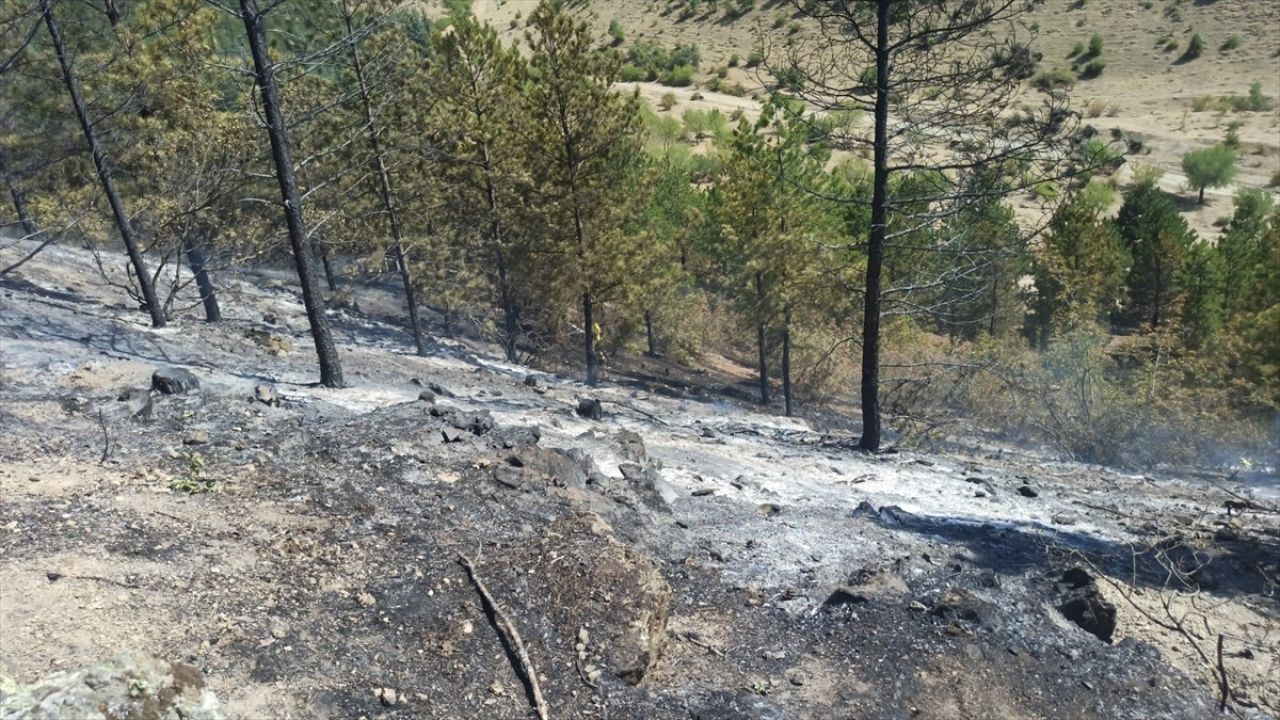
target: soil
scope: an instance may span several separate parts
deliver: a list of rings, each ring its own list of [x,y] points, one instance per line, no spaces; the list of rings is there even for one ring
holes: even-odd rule
[[[1193,647],[1211,653],[1222,634],[1233,710],[1246,718],[1280,715],[1277,515],[1253,510],[1231,515],[1222,503],[1245,496],[1261,508],[1280,502],[1273,474],[1172,472],[1147,477],[1056,461],[1037,450],[959,439],[945,452],[856,453],[856,421],[834,416],[787,418],[748,403],[743,370],[721,358],[703,373],[651,358],[609,368],[603,386],[587,389],[575,377],[509,364],[478,340],[434,335],[432,354],[418,358],[403,327],[383,316],[398,311],[391,285],[366,279],[356,310],[331,310],[350,388],[317,388],[303,310],[283,271],[227,273],[226,322],[211,326],[186,313],[158,332],[96,277],[87,252],[53,246],[0,285],[0,673],[21,683],[130,651],[201,667],[229,718],[531,718],[516,657],[459,563],[464,554],[522,637],[553,718],[1208,718],[1218,711],[1216,676]],[[1115,635],[1108,644],[1063,616],[1073,567],[1093,578],[1085,588],[1115,607]],[[192,370],[201,386],[187,395],[152,395],[152,417],[131,418],[121,390],[147,390],[154,369],[172,366]],[[602,400],[603,419],[582,419],[575,410],[584,396]],[[1171,585],[1159,558],[1183,568],[1195,586]],[[253,400],[255,386],[268,382],[282,397],[278,406]],[[1171,631],[1165,606],[1195,622]],[[431,382],[444,389],[433,403],[416,399]]]

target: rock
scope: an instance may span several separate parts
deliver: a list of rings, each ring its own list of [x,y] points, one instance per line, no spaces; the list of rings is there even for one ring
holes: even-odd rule
[[[357,602],[363,607],[371,607],[376,604],[376,600],[373,595],[367,592],[361,592],[357,597]]]
[[[542,436],[541,429],[537,426],[521,426],[517,427],[504,428],[496,432],[491,442],[494,446],[506,449],[520,449],[536,445],[540,442]]]
[[[537,376],[529,374],[524,377],[523,384],[528,387],[534,388],[538,387],[539,382]]]
[[[1082,568],[1074,567],[1065,572],[1062,577],[1056,584],[1057,589],[1063,594],[1058,609],[1066,618],[1104,642],[1111,643],[1117,624],[1117,608],[1103,598],[1093,577]]]
[[[998,615],[994,606],[965,589],[952,588],[930,609],[929,614],[954,624],[965,623],[985,627],[995,626]]]
[[[715,492],[715,490],[710,488],[701,488],[696,490],[692,491],[691,495],[695,497],[704,497],[713,495]]]
[[[641,436],[633,431],[623,429],[613,434],[610,439],[618,446],[621,457],[630,462],[643,463],[648,459],[646,447]]]
[[[246,332],[246,336],[277,357],[284,357],[294,350],[292,339],[286,336],[260,329],[251,329]]]
[[[758,514],[764,517],[772,517],[778,515],[782,510],[781,506],[775,503],[762,503],[757,506],[757,514]]]
[[[436,382],[427,382],[427,389],[436,394],[436,396],[443,397],[455,397],[454,393],[448,390]]]
[[[593,398],[583,398],[579,400],[576,411],[577,415],[584,418],[596,421],[602,420],[603,416],[603,411],[601,402],[597,399]]]
[[[117,397],[117,401],[126,403],[126,410],[130,418],[147,419],[153,418],[154,408],[150,391],[138,388],[129,388],[122,391]]]
[[[1052,516],[1050,521],[1054,524],[1059,525],[1074,525],[1077,521],[1076,516],[1069,513],[1060,513]]]
[[[1018,495],[1028,498],[1034,498],[1038,497],[1038,492],[1027,485],[1023,485],[1017,488]]]
[[[199,383],[194,374],[184,368],[167,367],[155,370],[152,376],[152,389],[164,394],[184,394],[199,388]]]
[[[125,655],[73,672],[56,673],[32,684],[5,690],[0,701],[0,718],[30,720],[106,719],[115,720],[223,720],[216,697],[204,687],[204,680],[198,668],[180,663],[172,664],[149,656]]]
[[[201,430],[196,430],[187,434],[182,441],[184,445],[207,445],[210,441],[210,437],[208,432]]]
[[[525,486],[524,475],[519,468],[509,466],[499,465],[494,467],[493,473],[495,480],[500,484],[511,489],[520,489]]]
[[[461,442],[467,437],[467,433],[460,429],[453,427],[445,427],[441,429],[442,437],[445,443],[456,443]]]
[[[478,436],[493,430],[495,424],[491,414],[487,411],[468,412],[442,406],[436,405],[431,408],[430,415],[441,418],[446,425],[455,429],[466,431]]]
[[[254,386],[253,393],[253,399],[258,402],[271,406],[276,407],[280,406],[280,396],[275,386],[268,383],[259,383]]]
[[[644,504],[654,509],[665,511],[670,511],[670,506],[676,501],[679,496],[672,486],[663,479],[656,467],[652,464],[642,466],[636,463],[620,463],[619,468],[630,488],[634,490]]]
[[[375,695],[382,705],[389,707],[396,705],[399,699],[397,691],[391,688],[379,688],[375,690]]]
[[[436,395],[430,389],[424,389],[419,392],[417,399],[426,403],[434,405],[436,401]]]

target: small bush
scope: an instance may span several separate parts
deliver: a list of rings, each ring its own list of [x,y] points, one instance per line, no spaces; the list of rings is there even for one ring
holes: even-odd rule
[[[633,64],[628,63],[621,66],[619,77],[623,82],[637,82],[647,80],[647,72],[643,69]]]
[[[1268,183],[1270,187],[1280,187],[1280,170],[1276,170],[1272,175]]]
[[[786,16],[780,13],[774,16],[771,27],[773,29],[780,29],[786,22]]]
[[[677,98],[673,93],[667,92],[662,95],[658,104],[659,108],[664,111],[668,111],[677,104]]]
[[[1087,102],[1085,109],[1085,115],[1089,118],[1096,118],[1103,115],[1107,108],[1107,101],[1101,98],[1096,98]]]
[[[714,71],[715,76],[718,78],[723,79],[727,77],[728,70],[727,66],[718,66]]]
[[[675,87],[687,87],[693,83],[694,67],[687,65],[678,65],[671,70],[660,74],[658,78],[658,82],[664,85]]]
[[[1064,68],[1054,68],[1050,70],[1043,71],[1037,75],[1033,81],[1033,86],[1043,91],[1048,92],[1060,89],[1069,89],[1074,86],[1076,78],[1070,71]]]
[[[761,65],[765,60],[763,50],[759,49],[754,49],[749,54],[746,60],[746,67],[753,68]]]
[[[1182,56],[1183,61],[1191,61],[1199,58],[1203,53],[1205,46],[1204,40],[1200,34],[1196,31],[1192,36],[1187,47]]]
[[[1081,68],[1079,76],[1083,79],[1093,79],[1101,75],[1106,66],[1106,61],[1099,59],[1095,59],[1090,61]]]
[[[1099,57],[1102,54],[1104,41],[1100,34],[1095,33],[1091,37],[1089,42],[1088,57],[1093,58]]]
[[[1073,47],[1066,57],[1070,59],[1083,54],[1085,51],[1085,45],[1081,42],[1077,42]]]
[[[616,18],[610,21],[608,29],[608,33],[612,40],[612,45],[617,46],[624,42],[625,38],[625,31],[622,25]]]
[[[1228,52],[1237,49],[1241,46],[1242,42],[1241,38],[1237,35],[1233,34],[1226,39],[1219,49],[1223,52]]]
[[[740,58],[739,54],[735,52],[730,55],[727,62],[729,68],[737,67],[740,63]]]

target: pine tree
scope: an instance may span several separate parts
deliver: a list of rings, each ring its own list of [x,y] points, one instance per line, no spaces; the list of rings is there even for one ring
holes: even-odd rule
[[[587,384],[598,382],[597,338],[601,333],[601,303],[629,281],[630,258],[638,248],[629,247],[620,231],[622,206],[617,201],[641,151],[641,122],[635,96],[625,97],[610,89],[618,76],[620,61],[615,53],[598,53],[589,26],[547,0],[543,0],[529,18],[526,39],[530,49],[527,77],[521,97],[528,161],[548,203],[550,245],[540,251],[561,254],[560,273],[546,278],[574,288],[581,303]]]
[[[1118,230],[1132,260],[1126,280],[1128,298],[1122,319],[1133,325],[1145,325],[1154,330],[1170,317],[1179,294],[1178,273],[1188,248],[1196,239],[1170,197],[1160,189],[1152,178],[1146,178],[1126,192],[1124,202],[1115,221]]]

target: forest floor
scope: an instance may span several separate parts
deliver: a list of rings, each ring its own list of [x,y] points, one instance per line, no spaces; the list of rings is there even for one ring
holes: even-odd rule
[[[836,416],[784,418],[743,401],[746,372],[687,370],[661,360],[632,360],[593,389],[569,377],[508,364],[484,343],[435,335],[429,356],[412,355],[390,291],[375,282],[360,287],[361,309],[330,310],[350,388],[319,388],[303,310],[283,271],[223,274],[225,323],[210,325],[183,311],[167,329],[154,330],[98,276],[87,251],[54,246],[0,283],[0,689],[133,650],[201,667],[230,718],[525,718],[532,712],[517,666],[459,559],[463,555],[521,635],[551,718],[741,719],[922,718],[1208,718],[1218,711],[1218,638],[1234,711],[1245,717],[1280,717],[1280,515],[1229,511],[1228,501],[1280,502],[1275,475],[1194,471],[1138,475],[1054,460],[1036,451],[959,438],[944,451],[855,452],[856,423]],[[192,393],[145,395],[156,368],[187,368],[200,382]],[[1115,607],[1115,634],[1108,643],[1066,618],[1073,601],[1095,621]],[[582,418],[575,410],[586,396],[602,400],[602,419]],[[274,387],[279,405],[253,399],[262,385]],[[418,396],[434,383],[434,403]]]

